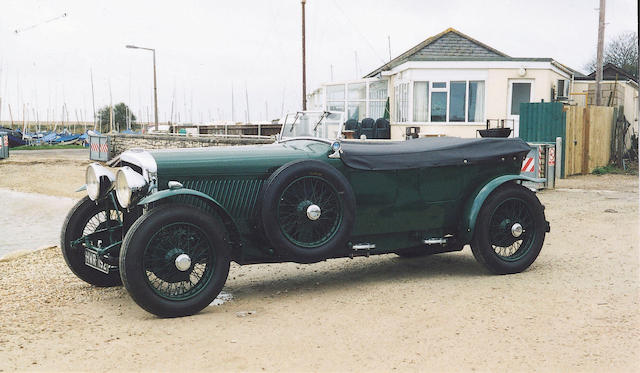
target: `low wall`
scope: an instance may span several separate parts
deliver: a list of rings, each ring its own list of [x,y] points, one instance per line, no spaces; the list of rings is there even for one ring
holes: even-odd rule
[[[135,148],[152,149],[191,148],[218,146],[266,144],[275,142],[275,138],[240,137],[206,136],[184,136],[178,135],[156,134],[137,135],[129,134],[109,134],[109,145],[110,159],[129,149]]]

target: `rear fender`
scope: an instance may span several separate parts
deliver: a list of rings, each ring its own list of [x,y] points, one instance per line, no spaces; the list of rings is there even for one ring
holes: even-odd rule
[[[534,178],[520,175],[504,175],[499,177],[495,178],[475,189],[466,203],[463,210],[462,217],[462,222],[459,228],[459,238],[461,242],[465,244],[470,243],[473,236],[476,220],[482,206],[490,194],[496,189],[507,182],[516,181],[528,181],[536,183],[543,183],[545,179]]]
[[[220,203],[210,196],[199,191],[185,188],[181,188],[179,189],[168,189],[157,192],[147,196],[138,202],[138,206],[143,206],[151,203],[160,201],[179,196],[189,196],[203,202],[217,213],[226,227],[232,246],[239,243],[239,230],[234,220],[228,212]]]

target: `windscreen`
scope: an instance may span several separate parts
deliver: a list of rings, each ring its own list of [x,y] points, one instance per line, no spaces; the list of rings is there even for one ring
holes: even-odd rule
[[[342,123],[343,113],[323,112],[300,112],[286,115],[285,123],[282,128],[281,137],[285,138],[298,137],[316,137],[329,140],[333,140],[340,137],[340,130]]]

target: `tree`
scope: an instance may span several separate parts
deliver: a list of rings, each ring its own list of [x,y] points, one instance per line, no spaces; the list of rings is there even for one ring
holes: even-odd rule
[[[619,34],[607,42],[604,52],[603,61],[603,65],[610,63],[632,75],[637,78],[638,76],[638,36],[637,32],[628,32]],[[594,56],[586,66],[585,64],[585,69],[590,73],[596,70],[596,59]]]
[[[129,116],[130,122],[132,131],[133,130],[137,129],[136,118],[126,104],[121,102],[113,107],[113,116],[114,130],[122,130],[127,129],[127,113]],[[111,106],[107,105],[99,110],[97,116],[99,128],[99,131],[104,133],[110,131],[110,116]]]

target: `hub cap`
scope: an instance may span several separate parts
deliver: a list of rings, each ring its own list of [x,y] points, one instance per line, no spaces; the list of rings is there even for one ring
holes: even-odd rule
[[[320,218],[321,212],[321,211],[320,207],[314,204],[312,204],[307,208],[306,212],[307,216],[310,220],[314,221]]]
[[[495,253],[500,259],[507,261],[515,261],[520,259],[527,254],[532,246],[536,231],[536,227],[533,214],[530,208],[526,202],[518,198],[510,198],[501,202],[494,210],[491,218],[489,235],[490,237],[490,242]]]
[[[318,176],[304,176],[293,181],[282,193],[279,199],[277,210],[278,221],[282,232],[289,241],[298,246],[308,248],[318,247],[330,241],[338,231],[343,217],[342,204],[337,191],[327,180]]]
[[[511,229],[511,233],[513,236],[513,237],[517,238],[521,236],[523,232],[523,228],[521,224],[517,223],[516,223],[512,225]]]
[[[188,270],[191,266],[191,261],[190,257],[186,254],[180,254],[175,260],[175,265],[178,270],[183,271],[183,272]]]

